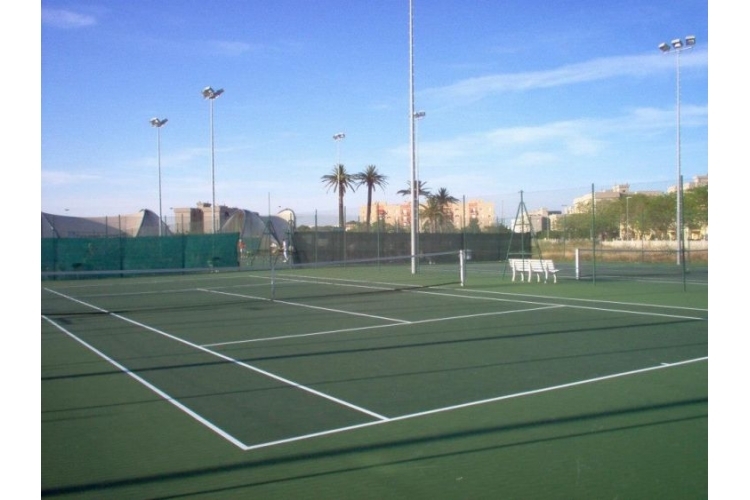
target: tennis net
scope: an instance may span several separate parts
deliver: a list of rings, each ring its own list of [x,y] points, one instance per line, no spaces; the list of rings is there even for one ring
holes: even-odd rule
[[[251,270],[244,269],[158,270],[136,270],[114,274],[110,272],[91,272],[84,275],[68,274],[42,278],[42,287],[47,291],[95,305],[107,311],[182,310],[226,305],[228,300],[244,301],[248,299],[264,301],[283,300],[337,300],[341,297],[363,294],[374,294],[442,286],[463,286],[465,279],[465,260],[461,251],[419,255],[414,261],[416,272],[412,272],[412,256],[352,260],[310,264],[283,262],[281,254],[273,257],[270,268]],[[45,301],[54,310],[53,301]],[[71,303],[63,303],[66,311]]]
[[[440,286],[458,285],[463,287],[465,280],[465,259],[462,251],[425,254],[415,258],[407,256],[365,259],[309,264],[288,264],[278,261],[271,269],[268,277],[271,287],[271,298],[296,298],[337,295],[348,295],[358,293],[374,293]]]

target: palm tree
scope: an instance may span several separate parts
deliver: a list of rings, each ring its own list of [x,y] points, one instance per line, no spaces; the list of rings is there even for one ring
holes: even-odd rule
[[[423,181],[417,181],[418,183],[417,193],[418,197],[421,196],[430,196],[430,190],[425,187],[426,183]],[[411,195],[411,182],[407,180],[407,188],[398,191],[396,193],[404,196]]]
[[[370,227],[371,216],[372,194],[373,190],[377,187],[383,188],[387,183],[387,177],[379,173],[375,165],[368,165],[364,171],[356,174],[353,177],[358,186],[367,185],[367,191],[366,229],[369,233]]]
[[[438,205],[444,213],[444,222],[449,221],[452,225],[453,219],[453,215],[450,209],[450,205],[459,201],[457,198],[449,194],[447,188],[440,188],[437,193],[433,194],[432,196],[436,201]]]
[[[443,224],[445,214],[437,199],[433,196],[428,196],[427,199],[426,204],[421,205],[420,218],[423,222],[423,227],[429,228],[431,232],[436,233],[439,226],[440,228]]]
[[[436,199],[438,203],[443,209],[447,210],[450,204],[458,202],[457,198],[449,194],[447,188],[440,188],[436,194],[432,195]]]
[[[355,190],[356,186],[352,175],[346,172],[344,165],[339,163],[340,164],[335,165],[331,173],[326,175],[322,176],[321,181],[327,185],[328,189],[332,188],[334,192],[338,192],[339,226],[343,230],[345,229],[344,212],[344,196],[347,190],[348,189]]]

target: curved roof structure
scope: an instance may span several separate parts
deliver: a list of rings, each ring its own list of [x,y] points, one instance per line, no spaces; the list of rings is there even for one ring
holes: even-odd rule
[[[142,209],[137,214],[85,218],[41,213],[41,232],[42,238],[72,238],[95,237],[124,237],[159,236],[159,226],[161,222],[163,236],[171,234],[167,225],[160,220],[157,214],[147,209]]]

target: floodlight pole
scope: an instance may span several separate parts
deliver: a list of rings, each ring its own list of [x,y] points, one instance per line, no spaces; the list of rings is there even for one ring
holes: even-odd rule
[[[222,89],[215,90],[210,87],[206,87],[202,90],[202,94],[205,99],[209,100],[210,106],[210,138],[211,160],[212,186],[212,233],[216,233],[216,219],[215,184],[215,158],[214,135],[214,100],[221,95],[225,91]]]
[[[410,128],[411,185],[411,270],[412,274],[416,274],[417,270],[418,236],[418,191],[416,175],[415,142],[415,123],[416,119],[415,115],[414,92],[414,52],[413,47],[414,43],[413,22],[413,0],[409,0],[409,43],[410,47],[409,54],[410,75],[409,80],[410,110],[409,114]]]
[[[680,65],[680,55],[682,51],[692,49],[695,44],[695,36],[686,36],[684,43],[680,38],[671,41],[671,46],[665,42],[661,43],[658,47],[663,53],[668,53],[673,48],[676,55],[676,116],[677,126],[676,149],[677,176],[676,207],[676,228],[677,256],[676,261],[679,266],[682,263],[684,251],[683,218],[682,207],[683,191],[681,167],[681,98]]]
[[[157,152],[158,174],[159,209],[159,236],[162,236],[163,231],[162,227],[163,223],[162,214],[162,194],[161,171],[161,150],[160,129],[168,120],[167,118],[161,119],[155,117],[150,120],[151,125],[157,129]]]

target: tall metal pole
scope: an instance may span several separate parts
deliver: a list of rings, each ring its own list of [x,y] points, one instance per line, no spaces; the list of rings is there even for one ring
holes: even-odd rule
[[[683,236],[682,201],[682,184],[681,161],[681,85],[680,56],[681,50],[676,50],[676,116],[677,127],[676,146],[677,179],[676,210],[676,222],[677,226],[676,230],[677,252],[676,262],[679,266],[682,262],[683,244]]]
[[[158,168],[158,178],[159,200],[159,236],[162,236],[162,194],[161,171],[161,162],[160,131],[160,127],[157,127],[157,146]]]
[[[214,99],[210,98],[210,138],[211,160],[212,188],[212,233],[216,234],[216,215],[215,211],[216,207],[215,196],[215,157],[214,134]]]
[[[695,36],[686,36],[684,43],[680,38],[672,40],[671,44],[671,48],[674,48],[676,55],[676,118],[677,126],[676,143],[677,183],[676,206],[676,231],[677,253],[676,262],[679,266],[683,262],[684,244],[682,203],[683,193],[681,166],[681,86],[680,55],[683,50],[692,49],[695,44]],[[670,46],[666,43],[660,43],[659,48],[664,54],[670,51]]]
[[[412,275],[417,273],[417,264],[418,242],[417,238],[418,230],[418,189],[416,175],[415,140],[415,119],[414,86],[414,52],[413,47],[414,43],[413,28],[413,0],[409,1],[409,43],[410,47],[409,54],[410,75],[409,82],[410,110],[409,114],[410,128],[410,148],[411,170],[411,268]]]
[[[209,100],[210,104],[210,137],[211,159],[212,187],[212,233],[216,233],[216,218],[215,185],[215,158],[214,135],[214,100],[221,95],[225,91],[222,89],[215,90],[209,86],[203,89],[202,94],[204,98]]]
[[[169,120],[167,119],[152,118],[150,122],[153,127],[157,128],[157,152],[158,174],[158,185],[159,207],[159,236],[163,236],[162,199],[161,165],[160,128]]]

